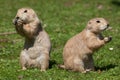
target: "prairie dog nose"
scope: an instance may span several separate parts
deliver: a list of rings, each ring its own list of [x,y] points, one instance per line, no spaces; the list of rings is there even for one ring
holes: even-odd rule
[[[16,19],[19,19],[19,17],[16,17]]]
[[[17,17],[13,20],[13,24],[16,25],[19,18],[20,17]]]

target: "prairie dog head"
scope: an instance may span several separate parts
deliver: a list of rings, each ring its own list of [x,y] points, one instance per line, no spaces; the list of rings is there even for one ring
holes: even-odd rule
[[[32,38],[39,33],[40,30],[42,30],[42,28],[40,20],[39,21],[38,17],[33,9],[29,8],[20,8],[22,9],[18,9],[17,13],[14,19],[13,18],[13,22],[15,26],[15,28],[18,34],[21,34],[19,35],[24,36],[28,38]]]
[[[39,20],[34,10],[30,8],[22,8],[18,10],[16,15],[13,21],[14,25],[16,25],[20,26],[24,24],[28,24],[32,22],[37,21],[39,22]]]
[[[92,32],[95,33],[99,33],[105,30],[109,27],[109,23],[103,18],[94,18],[89,21],[88,22],[87,27],[86,28]]]

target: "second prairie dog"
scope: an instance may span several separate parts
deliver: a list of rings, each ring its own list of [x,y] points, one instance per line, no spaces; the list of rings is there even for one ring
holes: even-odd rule
[[[110,41],[111,41],[111,37],[103,37],[101,33],[103,31],[109,27],[109,25],[107,21],[103,18],[93,18],[95,19],[91,19],[88,23],[85,29],[81,32],[73,37],[69,40],[67,42],[63,50],[63,56],[64,64],[59,66],[60,68],[67,69],[74,71],[78,71],[84,73],[88,71],[94,70],[94,63],[92,55],[93,55],[94,51],[98,50],[101,47]]]
[[[19,9],[13,21],[13,22],[15,26],[15,30],[16,28],[17,33],[24,37],[25,37],[25,41],[23,50],[21,51],[20,58],[20,62],[22,69],[22,70],[26,70],[29,67],[37,67],[41,69],[41,71],[44,71],[49,68],[49,59],[50,59],[49,55],[51,47],[51,44],[50,39],[48,35],[42,27],[40,20],[39,21],[38,17],[33,9],[29,8],[22,8],[20,9]]]

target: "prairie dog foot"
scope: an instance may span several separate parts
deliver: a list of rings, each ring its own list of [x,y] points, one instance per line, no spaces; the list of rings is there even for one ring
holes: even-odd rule
[[[22,70],[27,70],[27,68],[26,67],[22,67]]]
[[[46,71],[46,69],[42,69],[39,71],[44,72]]]
[[[81,73],[86,73],[92,70],[90,69],[87,69]]]

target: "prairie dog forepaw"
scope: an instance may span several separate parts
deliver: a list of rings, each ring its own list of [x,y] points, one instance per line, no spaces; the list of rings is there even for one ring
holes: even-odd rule
[[[110,42],[112,39],[111,35],[110,37],[105,37],[104,40],[106,42]]]

